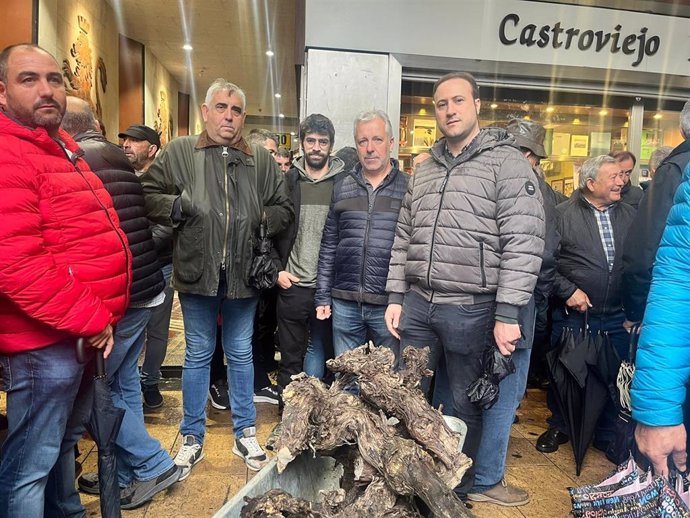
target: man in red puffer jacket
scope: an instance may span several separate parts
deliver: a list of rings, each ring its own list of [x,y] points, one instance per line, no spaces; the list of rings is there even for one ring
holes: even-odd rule
[[[81,518],[86,514],[74,490],[74,446],[63,441],[85,411],[79,385],[90,376],[74,357],[77,336],[108,354],[113,344],[112,327],[122,316],[128,304],[131,273],[131,255],[110,198],[99,179],[89,170],[72,138],[58,128],[65,110],[66,91],[58,64],[50,54],[35,45],[10,46],[0,53],[0,294],[0,388],[7,391],[8,435],[0,455],[0,508],[5,518],[37,518],[52,514]]]

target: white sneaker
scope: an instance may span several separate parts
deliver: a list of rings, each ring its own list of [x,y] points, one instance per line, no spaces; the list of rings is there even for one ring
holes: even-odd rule
[[[256,438],[256,427],[249,427],[242,431],[243,436],[235,439],[235,443],[233,449],[233,453],[244,459],[246,466],[253,471],[259,471],[268,461],[267,456],[259,444]]]
[[[182,445],[176,455],[174,460],[175,464],[181,468],[181,472],[178,481],[181,481],[187,478],[191,472],[193,466],[204,458],[203,446],[196,442],[195,438],[191,435],[184,436]]]

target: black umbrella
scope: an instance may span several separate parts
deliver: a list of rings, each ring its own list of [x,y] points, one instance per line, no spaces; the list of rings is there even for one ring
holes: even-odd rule
[[[255,241],[254,248],[254,255],[250,270],[248,282],[250,286],[260,290],[270,289],[276,284],[278,276],[278,270],[272,256],[273,244],[270,238],[266,237],[266,230],[265,225],[262,221],[259,231],[259,238]]]
[[[557,347],[546,354],[557,402],[567,425],[575,458],[577,476],[579,476],[586,451],[592,440],[599,418],[605,407],[609,393],[606,386],[597,376],[591,373],[595,369],[600,342],[604,338],[600,335],[592,336],[586,327],[577,334],[569,329],[564,329]]]
[[[483,374],[468,387],[466,393],[470,401],[478,405],[485,410],[490,409],[498,399],[499,395],[499,382],[509,375],[515,372],[516,369],[511,356],[504,356],[496,346],[492,345],[483,353]]]
[[[104,357],[102,349],[96,349],[95,355],[96,369],[93,387],[93,404],[90,417],[86,427],[98,448],[98,470],[101,514],[102,518],[121,518],[120,493],[115,446],[115,442],[124,414],[124,410],[114,407],[112,400],[111,391],[106,378]],[[84,340],[80,338],[77,342],[77,357],[81,364],[85,362]]]

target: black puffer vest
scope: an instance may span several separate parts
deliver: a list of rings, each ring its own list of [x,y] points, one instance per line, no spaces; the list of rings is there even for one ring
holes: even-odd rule
[[[143,303],[152,299],[164,289],[165,281],[159,265],[158,256],[153,240],[149,221],[146,214],[144,194],[139,180],[122,150],[94,130],[75,135],[74,139],[84,152],[84,158],[91,169],[98,177],[112,198],[115,209],[120,220],[120,226],[126,235],[133,258],[133,274],[130,297],[130,305],[134,303]]]

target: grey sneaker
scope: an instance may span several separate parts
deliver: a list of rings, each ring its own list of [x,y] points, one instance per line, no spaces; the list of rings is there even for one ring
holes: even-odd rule
[[[511,507],[524,505],[529,502],[529,496],[528,492],[515,486],[508,485],[504,478],[501,482],[482,493],[469,493],[467,498],[471,501],[492,503],[497,505]]]
[[[235,439],[235,443],[233,448],[233,452],[244,460],[248,468],[254,471],[259,471],[268,461],[265,453],[259,444],[256,438],[256,427],[249,427],[242,431],[242,437]]]
[[[179,480],[181,469],[178,465],[174,465],[164,473],[153,479],[143,481],[135,480],[120,492],[120,505],[122,509],[133,509],[142,505],[152,499],[154,495],[166,489]]]
[[[91,473],[86,473],[78,477],[77,484],[80,491],[87,494],[96,495],[100,494],[100,488],[99,484],[98,475],[95,471]]]
[[[189,475],[193,466],[204,458],[203,446],[197,442],[192,435],[185,435],[182,444],[174,460],[175,464],[181,468],[181,473],[179,477],[179,481],[186,479]]]

